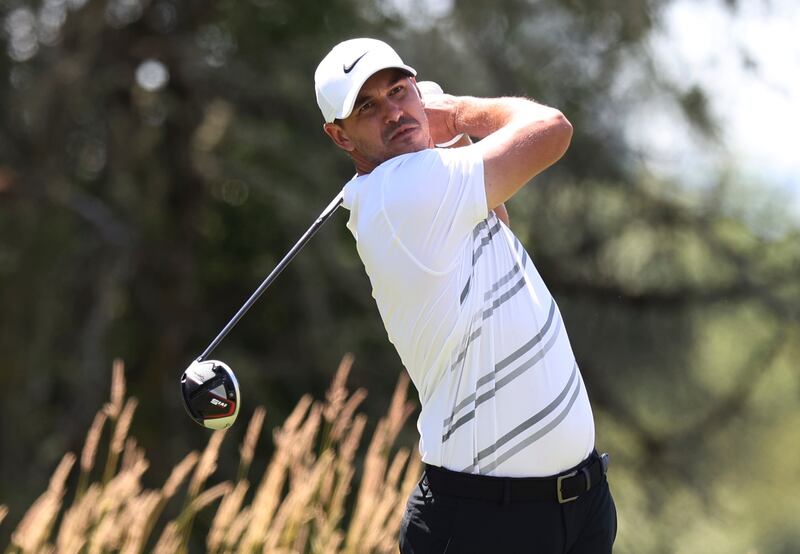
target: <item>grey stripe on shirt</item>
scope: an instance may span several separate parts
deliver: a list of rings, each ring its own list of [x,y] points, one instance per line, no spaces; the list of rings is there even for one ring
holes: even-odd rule
[[[478,466],[480,462],[517,436],[539,422],[553,412],[556,408],[566,397],[574,382],[577,374],[577,364],[574,364],[569,378],[566,384],[560,393],[546,406],[529,418],[521,423],[498,439],[494,444],[478,452],[473,461],[473,467]]]
[[[504,276],[488,291],[484,294],[484,301],[501,286],[513,278],[518,273],[525,268],[529,257],[518,238],[514,235],[514,250],[518,257],[510,271]],[[468,278],[464,286],[460,295],[460,304],[462,305],[469,294],[474,270],[475,263],[480,256],[482,249],[485,245],[484,241],[488,244],[494,236],[492,229],[499,228],[499,219],[496,226],[489,230],[488,240],[484,238],[478,248],[473,253],[473,272]],[[475,238],[477,238],[479,231],[487,226],[486,221],[482,221],[473,232]],[[521,266],[519,262],[521,259]]]
[[[472,265],[474,266],[477,262],[483,252],[485,247],[489,244],[500,229],[500,221],[495,218],[495,222],[493,226],[488,228],[488,234],[481,239],[480,243],[473,253]]]
[[[457,429],[475,417],[476,410],[481,404],[494,397],[497,392],[533,366],[545,356],[555,343],[560,334],[561,326],[560,318],[555,319],[555,329],[552,335],[545,345],[528,360],[508,375],[496,380],[493,387],[478,397],[477,392],[470,395],[460,402],[449,418],[446,419],[443,425],[447,429],[442,438],[443,442],[447,441]],[[473,403],[472,409],[450,425],[460,409]],[[498,369],[481,379],[485,383],[496,379]]]
[[[485,228],[489,230],[487,236],[483,237],[477,248],[473,249],[472,260],[472,266],[474,272],[474,267],[483,250],[484,246],[490,243],[496,233],[500,229],[499,225],[499,221],[495,221],[493,227],[489,228],[488,225],[489,218],[480,222],[473,230],[473,242]],[[472,276],[470,275],[460,295],[460,304],[463,304],[469,292]]]
[[[536,442],[558,426],[566,417],[569,413],[576,400],[581,389],[581,382],[579,380],[572,395],[568,403],[565,407],[553,420],[543,427],[518,443],[507,451],[496,458],[496,460],[484,466],[479,467],[479,473],[485,474],[493,470],[510,459],[525,448]],[[474,467],[474,465],[462,470],[462,472],[470,472]]]
[[[476,321],[482,321],[491,317],[494,311],[524,288],[525,282],[525,275],[523,275],[516,284],[505,292],[488,307],[480,311],[473,319],[469,327],[470,333],[467,340],[464,341],[464,345],[458,356],[451,366],[450,370],[455,371],[459,364],[465,357],[470,345],[482,332],[482,322],[477,329],[472,329]],[[490,300],[492,295],[485,295],[486,301]],[[493,285],[493,295],[500,287],[495,288]]]
[[[537,334],[505,358],[496,364],[493,371],[478,379],[476,386],[476,390],[495,379],[494,375],[518,359],[537,345],[548,331],[552,323],[555,312],[555,302],[552,298],[547,320]],[[444,425],[446,428],[450,423],[454,415],[458,413],[461,409],[472,402],[475,398],[475,393],[465,398],[454,407],[452,416],[446,419]],[[466,356],[466,348],[459,356],[457,363]],[[470,336],[470,342],[478,337],[473,332],[474,337]]]

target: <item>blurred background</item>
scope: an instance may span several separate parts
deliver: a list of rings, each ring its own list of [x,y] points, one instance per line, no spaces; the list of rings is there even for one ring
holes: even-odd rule
[[[524,95],[563,109],[576,130],[566,157],[508,203],[513,228],[527,246],[560,306],[594,406],[599,448],[612,454],[610,477],[620,516],[617,553],[794,553],[800,551],[800,439],[800,157],[797,152],[800,117],[800,18],[794,0],[168,0],[3,0],[0,66],[0,343],[0,500],[11,508],[0,529],[1,544],[40,492],[64,451],[79,452],[94,414],[108,396],[113,358],[125,360],[129,391],[141,401],[132,427],[152,462],[146,479],[161,480],[189,449],[201,447],[209,436],[182,412],[177,379],[350,177],[353,166],[325,137],[313,90],[313,70],[333,43],[367,35],[388,40],[425,80],[435,80],[453,94]],[[304,392],[321,396],[344,353],[356,355],[350,385],[369,389],[365,410],[382,415],[402,366],[386,336],[342,212],[316,236],[214,354],[236,369],[244,395],[243,419],[259,404],[267,406],[267,427],[278,425]],[[220,474],[235,471],[235,441],[220,460]],[[409,423],[402,442],[416,444],[416,429]]]

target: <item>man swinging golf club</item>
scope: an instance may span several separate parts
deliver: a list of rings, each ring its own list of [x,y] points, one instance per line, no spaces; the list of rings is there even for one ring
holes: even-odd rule
[[[558,110],[522,98],[481,98],[419,93],[415,72],[389,45],[375,39],[359,38],[337,44],[320,63],[315,74],[316,97],[325,120],[324,133],[353,160],[357,174],[343,188],[343,206],[351,212],[348,223],[369,278],[384,325],[419,393],[422,407],[418,423],[424,476],[409,498],[399,538],[402,553],[610,553],[616,532],[616,512],[606,479],[607,456],[596,453],[593,417],[588,397],[558,308],[521,243],[509,229],[502,205],[533,177],[561,158],[571,141],[572,126]],[[436,148],[462,133],[480,140],[476,144],[448,149]]]

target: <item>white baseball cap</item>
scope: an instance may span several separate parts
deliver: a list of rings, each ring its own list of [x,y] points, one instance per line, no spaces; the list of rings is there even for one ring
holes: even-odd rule
[[[326,122],[332,122],[336,119],[346,119],[351,113],[358,93],[365,82],[378,71],[389,68],[399,68],[416,77],[416,70],[405,64],[392,47],[379,40],[368,38],[357,38],[338,43],[319,64],[314,75],[317,101]]]

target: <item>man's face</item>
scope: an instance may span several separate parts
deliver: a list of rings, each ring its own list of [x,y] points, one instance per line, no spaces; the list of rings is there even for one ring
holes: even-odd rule
[[[371,76],[360,89],[351,115],[347,118],[325,126],[326,133],[342,148],[350,153],[360,171],[370,171],[382,162],[402,154],[419,151],[432,146],[427,119],[414,79],[399,69],[385,69]]]

